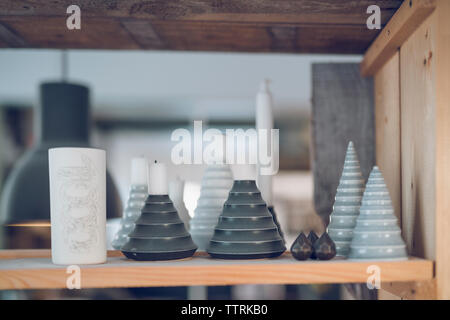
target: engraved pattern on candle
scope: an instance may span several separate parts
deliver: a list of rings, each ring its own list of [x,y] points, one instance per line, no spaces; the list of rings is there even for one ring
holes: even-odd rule
[[[94,165],[92,159],[82,153],[81,158],[83,165],[78,167],[74,166],[62,167],[58,169],[57,176],[63,181],[58,189],[61,199],[59,207],[60,216],[62,220],[63,230],[63,239],[71,252],[78,253],[89,252],[98,242],[100,236],[98,232],[98,219],[99,209],[97,206],[99,195],[96,187],[92,183],[98,174],[98,170]]]

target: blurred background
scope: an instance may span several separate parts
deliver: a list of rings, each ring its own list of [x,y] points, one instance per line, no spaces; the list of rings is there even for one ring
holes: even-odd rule
[[[42,139],[42,116],[38,112],[41,82],[62,81],[84,85],[89,88],[90,118],[87,124],[90,145],[107,150],[107,164],[113,186],[114,200],[108,208],[108,231],[111,239],[117,229],[117,222],[128,195],[130,180],[130,161],[132,157],[141,156],[168,163],[169,181],[179,177],[185,181],[184,202],[192,217],[200,191],[200,184],[205,165],[173,165],[170,161],[170,152],[175,143],[170,140],[171,132],[177,128],[191,129],[194,120],[203,120],[204,127],[225,128],[249,128],[255,126],[255,97],[262,79],[271,79],[270,88],[273,96],[275,127],[280,129],[280,171],[274,178],[274,204],[289,247],[299,232],[313,230],[321,234],[325,228],[326,215],[317,211],[314,204],[313,153],[312,143],[313,63],[359,63],[362,57],[358,55],[313,55],[210,53],[80,50],[25,50],[3,49],[0,53],[0,193],[3,192],[0,216],[2,222],[0,248],[50,248],[49,222],[31,215],[19,221],[12,218],[3,205],[13,197],[26,202],[18,192],[8,196],[5,184],[14,167],[23,164],[22,156]],[[11,291],[0,292],[2,299],[28,298],[96,298],[100,299],[121,298],[152,298],[267,299],[332,299],[349,297],[341,286],[262,286],[170,288],[108,289],[71,291],[65,290]],[[37,184],[23,181],[23,188],[36,188]],[[342,165],[336,163],[339,172]],[[330,193],[327,198],[335,197]]]

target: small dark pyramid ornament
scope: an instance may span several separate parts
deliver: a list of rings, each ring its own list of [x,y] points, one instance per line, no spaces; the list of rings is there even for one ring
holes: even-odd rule
[[[314,245],[314,249],[316,256],[319,260],[329,260],[336,256],[336,248],[335,244],[328,234],[325,231],[321,236],[315,243]]]
[[[293,243],[290,249],[292,256],[297,260],[306,260],[310,257],[313,252],[313,247],[312,245],[304,233],[302,232],[296,239]]]
[[[314,249],[314,245],[315,243],[319,238],[315,232],[311,230],[308,235],[308,237],[307,237],[309,241],[313,247],[313,251],[310,258],[313,259],[317,259]]]
[[[286,249],[278,230],[264,200],[263,200],[254,180],[236,180],[225,203],[217,225],[207,251],[213,258],[228,259],[247,259],[270,258],[276,257],[282,254]]]

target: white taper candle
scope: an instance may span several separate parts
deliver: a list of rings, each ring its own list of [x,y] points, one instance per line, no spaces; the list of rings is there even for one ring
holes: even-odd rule
[[[271,147],[270,132],[274,125],[272,105],[272,97],[268,87],[269,80],[265,79],[261,84],[260,89],[256,97],[256,130],[263,129],[267,130],[266,137],[267,139],[262,142],[267,144],[267,147],[262,149],[269,151]],[[260,164],[257,167],[257,184],[262,194],[263,199],[266,201],[269,206],[273,206],[272,175],[260,175]],[[258,150],[261,150],[261,144],[258,138]]]
[[[147,185],[148,181],[148,163],[146,158],[142,157],[136,157],[131,159],[131,185]]]
[[[149,169],[149,174],[148,191],[150,195],[168,195],[168,188],[167,171],[165,163],[160,163],[156,161],[154,163],[150,164]]]

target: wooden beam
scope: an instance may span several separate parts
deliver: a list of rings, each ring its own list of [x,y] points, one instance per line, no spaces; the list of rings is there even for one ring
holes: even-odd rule
[[[367,7],[374,4],[373,0],[287,0],[283,1],[263,0],[233,0],[221,1],[199,0],[167,0],[163,1],[133,0],[106,1],[77,0],[76,4],[81,8],[82,16],[88,17],[107,18],[125,18],[172,21],[177,20],[200,21],[243,22],[297,23],[340,25],[365,25],[368,15],[366,11]],[[1,0],[0,5],[0,16],[14,16],[29,17],[33,16],[46,17],[66,17],[66,7],[75,3],[71,0],[45,0],[35,1],[13,0]],[[403,0],[383,0],[378,3],[381,9],[381,24],[385,24],[400,5]]]
[[[427,65],[435,62],[435,99],[436,109],[435,120],[436,148],[435,179],[436,197],[435,195],[436,207],[436,231],[435,235],[436,239],[436,262],[437,294],[440,299],[450,299],[450,195],[450,81],[450,1],[446,0],[439,0],[438,5],[434,14],[436,21],[436,28],[434,32],[435,40],[435,52],[431,51],[425,55]]]
[[[402,231],[411,254],[436,261],[436,289],[438,299],[450,299],[450,236],[448,232],[450,225],[450,116],[450,62],[448,58],[450,54],[450,2],[446,0],[437,0],[435,10],[414,32],[402,45],[400,50],[401,133],[402,165]]]
[[[381,282],[408,281],[423,281],[433,279],[433,261],[414,258],[403,261],[353,261],[338,259],[326,261],[295,261],[288,252],[276,259],[242,260],[217,260],[200,253],[191,258],[175,261],[141,262],[125,259],[120,252],[110,252],[107,263],[98,265],[81,265],[81,288],[88,288],[171,286],[213,285],[262,284],[303,284],[336,283],[366,283],[370,275],[367,271],[369,266],[376,265],[381,269]],[[0,259],[0,289],[65,288],[67,279],[66,266],[53,265],[49,258],[36,257],[27,259],[23,254],[21,258],[13,259]],[[119,255],[110,256],[115,253]]]
[[[0,40],[3,44],[4,45],[0,44],[0,47],[5,46],[3,47],[9,46],[7,47],[17,48],[26,47],[27,43],[14,31],[5,24],[4,23],[0,23]]]
[[[408,38],[434,10],[436,5],[436,0],[405,0],[398,10],[368,49],[361,64],[361,74],[364,76],[374,75],[395,53]]]
[[[435,252],[436,208],[436,131],[435,78],[436,66],[434,58],[428,59],[430,55],[435,55],[435,38],[436,26],[432,14],[420,26],[407,40],[402,46],[400,50],[401,137],[402,207],[402,232],[410,254],[431,259],[437,259]]]
[[[15,249],[13,250],[0,250],[0,261],[3,259],[13,259],[34,258],[51,258],[51,249]],[[108,250],[108,257],[121,257],[123,256],[121,252],[117,250]]]
[[[130,34],[135,41],[139,44],[142,49],[162,49],[166,47],[164,43],[155,31],[150,21],[142,20],[123,20],[122,23],[124,27]]]
[[[178,0],[156,1],[133,0],[113,1],[97,1],[81,0],[76,3],[81,8],[81,30],[66,30],[66,9],[72,2],[65,0],[47,0],[37,1],[5,0],[0,2],[0,23],[7,25],[10,31],[24,41],[21,47],[34,48],[125,49],[211,51],[234,52],[329,53],[339,53],[344,54],[363,53],[379,32],[379,30],[368,30],[366,26],[367,7],[372,4],[373,0],[348,0],[344,1],[326,0],[289,0],[278,2],[267,0],[232,0],[216,2],[207,0]],[[400,5],[401,0],[386,0],[379,3],[381,10],[381,25],[385,24]],[[0,47],[10,47],[17,46],[17,41],[11,42],[9,33],[3,36],[0,31]]]
[[[381,290],[386,291],[395,296],[403,300],[432,300],[436,299],[436,283],[435,279],[427,281],[403,282],[396,282],[382,283]]]
[[[389,60],[374,76],[375,106],[375,118],[376,158],[376,162],[383,174],[388,188],[396,216],[399,220],[400,226],[402,219],[402,203],[401,174],[401,136],[400,113],[400,67],[399,54],[397,51]]]

